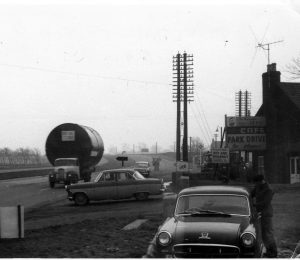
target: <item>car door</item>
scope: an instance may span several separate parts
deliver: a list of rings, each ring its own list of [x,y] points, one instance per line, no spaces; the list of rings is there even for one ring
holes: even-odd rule
[[[136,190],[136,181],[129,173],[125,171],[120,171],[122,172],[118,172],[116,176],[117,176],[117,194],[119,199],[124,199],[132,197],[135,194]]]
[[[99,200],[103,200],[116,199],[117,197],[117,188],[116,173],[111,171],[107,172],[104,172],[102,176],[95,185],[94,187],[93,198],[90,199]]]

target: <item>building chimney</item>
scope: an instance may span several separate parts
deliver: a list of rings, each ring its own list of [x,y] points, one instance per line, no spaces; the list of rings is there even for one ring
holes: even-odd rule
[[[275,93],[279,86],[281,78],[280,80],[280,76],[281,74],[280,72],[276,70],[276,63],[272,63],[267,65],[267,72],[263,73],[262,78],[263,84],[262,88],[263,104],[269,103],[268,102],[272,94],[273,93]]]

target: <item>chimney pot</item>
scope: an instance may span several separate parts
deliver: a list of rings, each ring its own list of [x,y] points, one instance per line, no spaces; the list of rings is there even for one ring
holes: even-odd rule
[[[271,63],[273,64],[268,64],[267,67],[267,71],[269,72],[276,71],[276,63]]]

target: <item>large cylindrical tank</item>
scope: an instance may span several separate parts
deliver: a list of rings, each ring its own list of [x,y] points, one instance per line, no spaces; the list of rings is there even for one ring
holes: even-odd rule
[[[101,137],[98,132],[93,129],[89,127],[76,124],[72,123],[64,123],[54,128],[50,133],[47,138],[45,148],[47,157],[50,163],[54,166],[54,161],[58,158],[79,158],[80,167],[83,168],[94,166],[99,163],[103,155],[104,150],[104,146],[103,141]]]

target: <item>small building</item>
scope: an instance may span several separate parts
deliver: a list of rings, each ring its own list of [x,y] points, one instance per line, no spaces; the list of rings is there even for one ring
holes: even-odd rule
[[[270,183],[291,183],[300,182],[300,83],[281,82],[280,75],[282,74],[276,70],[276,63],[268,65],[267,72],[262,74],[262,99],[263,103],[255,115],[265,117],[266,123],[265,131],[266,133],[266,149],[263,151],[257,151],[253,153],[253,167],[256,172],[263,172]]]

